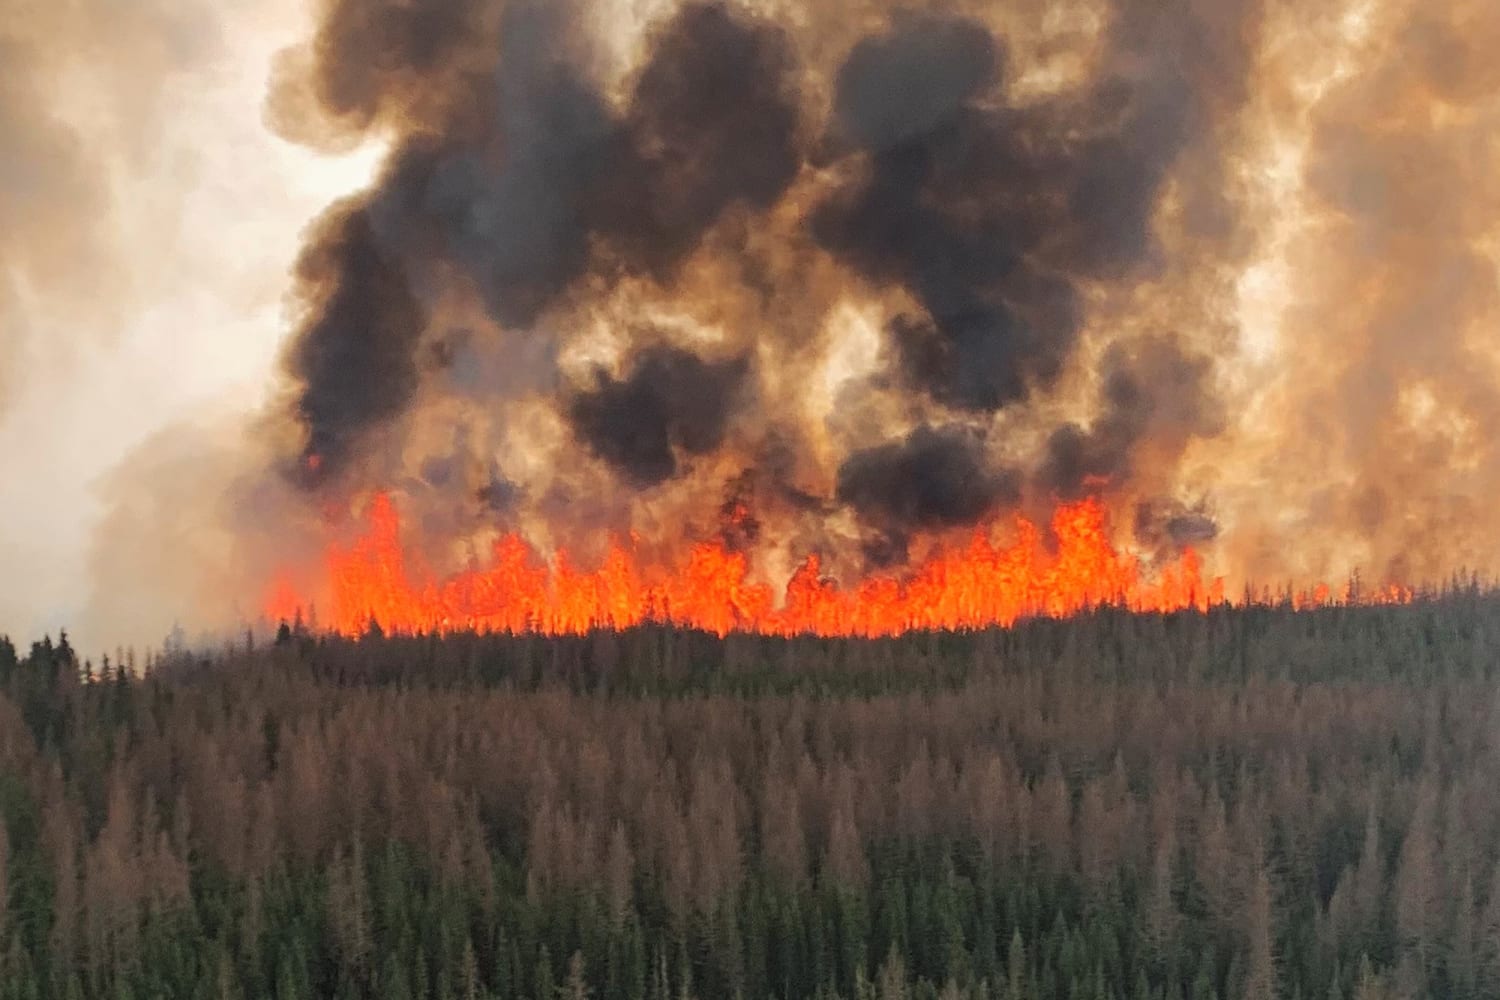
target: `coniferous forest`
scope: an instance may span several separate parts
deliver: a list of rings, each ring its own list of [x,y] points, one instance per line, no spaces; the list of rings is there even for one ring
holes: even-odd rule
[[[209,653],[84,661],[62,638],[0,653],[0,999],[319,998],[567,1000],[937,1000],[1352,1000],[1500,997],[1500,593],[1458,586],[1402,607],[1220,608],[1161,616],[1110,610],[1001,630],[869,640],[716,636],[658,628],[566,638],[486,636],[326,638],[296,626]]]

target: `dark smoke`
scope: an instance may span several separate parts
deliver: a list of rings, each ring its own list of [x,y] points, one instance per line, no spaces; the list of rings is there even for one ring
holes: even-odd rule
[[[588,229],[582,214],[615,129],[604,100],[570,61],[566,5],[525,4],[509,8],[500,19],[489,2],[438,2],[415,6],[366,0],[339,0],[329,11],[314,49],[317,58],[305,77],[286,76],[273,96],[272,112],[283,131],[295,134],[317,125],[286,118],[297,88],[313,93],[317,110],[337,128],[360,131],[395,124],[408,131],[360,215],[356,239],[341,235],[350,224],[337,216],[322,228],[333,237],[313,249],[330,304],[298,334],[288,366],[301,387],[297,413],[318,463],[310,480],[318,483],[344,469],[372,429],[403,412],[419,379],[414,357],[431,309],[438,305],[452,280],[452,266],[474,283],[498,323],[526,327],[587,269]],[[428,357],[443,369],[452,363],[461,341],[434,341]]]
[[[737,201],[761,211],[774,203],[795,177],[801,164],[796,142],[798,120],[790,41],[781,29],[734,14],[725,5],[693,3],[683,8],[652,40],[652,54],[635,82],[621,140],[599,199],[600,226],[628,265],[665,282],[721,214]]]
[[[723,439],[748,368],[743,360],[711,363],[678,348],[657,346],[642,351],[629,375],[622,381],[600,372],[592,389],[576,394],[567,407],[568,421],[579,440],[629,482],[642,488],[657,485],[679,474],[679,453],[698,456],[715,450]]]
[[[100,539],[101,592],[119,591],[111,625],[144,622],[137,566],[175,552],[186,602],[237,594],[273,553],[315,553],[326,512],[379,486],[399,491],[411,526],[441,526],[425,554],[435,568],[501,526],[577,554],[625,530],[661,554],[718,530],[762,572],[812,550],[834,576],[928,550],[918,533],[1005,510],[1019,468],[1026,513],[1039,523],[1051,499],[1099,492],[1142,550],[1165,554],[1214,536],[1210,567],[1234,579],[1336,579],[1357,565],[1376,577],[1433,579],[1496,548],[1500,384],[1495,353],[1500,162],[1494,127],[1500,23],[1493,0],[1360,0],[1283,4],[1257,0],[1014,1],[601,3],[590,0],[314,0],[317,34],[282,57],[267,112],[283,135],[329,150],[368,139],[391,151],[372,189],[313,229],[284,413],[241,441],[250,489],[224,490],[237,470],[215,453],[236,431],[132,458],[133,471],[106,486],[116,510]],[[126,325],[138,293],[123,252],[174,273],[177,242],[128,179],[163,158],[156,108],[206,76],[176,76],[181,58],[223,67],[178,23],[197,3],[0,3],[0,132],[0,347],[0,386],[43,396],[35,364],[89,350],[65,330]],[[649,375],[663,340],[701,348],[705,367],[745,358],[732,407],[707,404],[699,379]],[[723,511],[727,481],[743,473],[756,489]],[[185,523],[232,495],[216,525]],[[245,543],[232,560],[216,529]],[[604,356],[612,374],[596,378],[585,366]]]
[[[922,425],[901,440],[856,452],[843,463],[838,472],[837,497],[871,522],[890,531],[948,527],[976,522],[1003,504],[1012,504],[1019,498],[1019,477],[1011,472],[993,470],[984,453],[983,442],[972,431],[956,426],[933,427]]]
[[[341,207],[325,219],[298,264],[297,278],[313,317],[287,356],[287,367],[303,387],[297,402],[297,416],[309,431],[302,473],[318,479],[339,474],[351,459],[358,440],[372,428],[402,413],[418,385],[418,370],[413,352],[425,321],[400,262],[392,260],[380,249],[367,208],[355,203]]]
[[[967,411],[995,411],[1053,384],[1074,346],[1082,319],[1078,282],[1128,272],[1144,260],[1150,247],[1149,223],[1165,173],[1186,139],[1189,93],[1186,81],[1171,75],[1107,79],[1081,101],[1036,109],[1007,104],[1003,52],[986,28],[974,21],[933,16],[899,18],[886,33],[858,42],[836,77],[834,116],[837,129],[863,150],[865,162],[854,181],[820,208],[811,222],[818,239],[872,282],[902,286],[922,305],[922,314],[897,317],[890,330],[894,359],[906,383],[945,405]]]
[[[267,108],[269,122],[281,133],[316,145],[330,140],[330,134],[364,133],[379,127],[410,128],[419,131],[439,125],[451,116],[458,83],[495,44],[495,4],[487,0],[427,0],[416,4],[390,0],[326,0],[319,28],[310,45],[281,53]]]
[[[328,305],[300,334],[288,366],[302,387],[296,410],[324,478],[342,468],[366,431],[403,411],[416,382],[411,356],[424,328],[420,306],[443,295],[447,263],[475,282],[496,322],[507,328],[528,328],[593,267],[596,242],[607,242],[609,260],[665,282],[714,221],[734,203],[763,209],[774,202],[799,170],[790,42],[781,30],[714,5],[687,5],[652,38],[651,56],[636,78],[625,115],[617,116],[577,58],[567,4],[533,3],[508,7],[498,22],[497,59],[476,64],[490,16],[485,4],[452,0],[416,8],[367,0],[340,0],[324,22],[311,79],[286,78],[273,110],[299,107],[285,92],[308,89],[338,126],[360,130],[421,113],[434,119],[414,121],[353,234],[344,214],[324,224],[326,234],[309,254]],[[659,442],[624,448],[617,442],[600,454],[650,483],[672,474]],[[307,123],[293,120],[282,127],[295,135]]]
[[[973,99],[996,81],[1003,69],[1003,53],[989,29],[970,20],[923,15],[899,14],[891,32],[858,42],[836,76],[836,124],[851,139],[865,149],[884,150],[935,132],[958,116]]]
[[[1100,412],[1087,430],[1074,423],[1062,424],[1049,438],[1039,480],[1046,491],[1067,500],[1119,486],[1132,472],[1132,463],[1142,442],[1179,452],[1191,437],[1210,437],[1222,430],[1224,418],[1210,376],[1209,359],[1186,353],[1177,339],[1157,336],[1132,345],[1112,344],[1105,353],[1100,369]]]
[[[609,170],[618,127],[605,100],[581,69],[562,58],[567,49],[566,5],[522,5],[506,9],[494,79],[478,86],[467,107],[474,122],[445,137],[449,142],[416,152],[416,168],[407,182],[407,210],[414,226],[434,232],[434,241],[477,283],[493,316],[504,326],[528,327],[575,281],[589,271],[589,211],[601,176]]]
[[[1201,506],[1191,506],[1172,498],[1154,498],[1137,504],[1134,520],[1134,535],[1138,544],[1158,557],[1173,557],[1185,547],[1204,545],[1218,536],[1218,525],[1212,514]]]
[[[1186,148],[1214,162],[1204,123],[1236,97],[1236,42],[1185,2],[1118,1],[1091,78],[1041,97],[1017,88],[1013,52],[979,19],[942,13],[896,13],[831,56],[809,22],[718,2],[688,2],[646,29],[638,61],[616,81],[605,75],[583,2],[330,0],[314,44],[284,56],[269,111],[285,133],[335,143],[345,135],[386,134],[393,150],[376,188],[323,223],[301,267],[312,308],[287,358],[298,388],[294,413],[306,436],[302,481],[317,484],[367,466],[372,480],[427,450],[364,455],[399,443],[378,433],[422,401],[443,399],[494,412],[516,399],[539,400],[565,423],[579,449],[551,456],[549,474],[487,490],[481,477],[495,438],[476,434],[470,456],[408,476],[424,490],[514,512],[550,498],[592,495],[599,508],[628,514],[634,491],[678,483],[718,504],[726,484],[694,480],[696,470],[752,469],[773,512],[806,527],[840,504],[889,537],[971,523],[1017,502],[1021,481],[1070,497],[1141,467],[1146,435],[1181,442],[1213,432],[1209,367],[1154,342],[1105,350],[1096,419],[1054,432],[1040,469],[1023,475],[984,447],[992,415],[1024,425],[1074,361],[1093,292],[1150,280],[1156,269],[1154,223],[1166,177]],[[882,382],[913,432],[894,443],[875,426],[831,434],[831,447],[814,457],[808,443],[830,439],[795,410],[810,387],[830,308],[860,289],[887,303]],[[625,339],[618,373],[564,371],[567,348],[601,325]],[[717,362],[662,343],[661,325],[641,308],[722,328]],[[775,442],[799,442],[794,458],[761,468]],[[626,490],[615,496],[582,455],[594,456]],[[505,365],[548,369],[541,378],[508,378]],[[691,462],[731,448],[738,462]],[[376,484],[339,478],[348,490]]]

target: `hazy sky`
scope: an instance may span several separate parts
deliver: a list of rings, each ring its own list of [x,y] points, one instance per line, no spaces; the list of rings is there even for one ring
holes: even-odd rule
[[[0,0],[0,53],[14,57],[0,72],[0,122],[11,148],[0,148],[0,293],[0,453],[7,463],[0,491],[0,631],[23,641],[77,620],[88,598],[87,554],[104,505],[100,479],[151,433],[174,423],[203,419],[217,410],[246,410],[273,388],[272,365],[284,325],[283,296],[302,227],[329,199],[358,185],[370,170],[372,156],[321,157],[273,137],[262,124],[261,110],[271,55],[307,31],[305,5],[292,0],[88,0],[58,13],[20,0]]]

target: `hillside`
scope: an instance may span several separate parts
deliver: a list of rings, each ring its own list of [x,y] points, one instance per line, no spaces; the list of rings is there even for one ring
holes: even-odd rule
[[[1268,606],[1144,616],[1109,610],[1002,630],[867,640],[705,635],[654,628],[577,637],[490,636],[323,638],[290,631],[277,642],[159,659],[145,676],[79,660],[67,644],[0,645],[0,899],[0,998],[595,998],[599,1000],[951,998],[1473,998],[1500,994],[1500,594],[1463,587],[1404,606],[1296,610]]]

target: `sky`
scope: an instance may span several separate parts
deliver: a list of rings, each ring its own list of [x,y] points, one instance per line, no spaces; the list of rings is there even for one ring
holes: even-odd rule
[[[288,275],[304,226],[333,198],[364,183],[374,164],[371,150],[326,156],[286,143],[264,127],[261,111],[272,57],[308,31],[306,5],[289,0],[88,1],[57,15],[15,0],[0,0],[0,40],[0,52],[21,53],[0,76],[0,123],[15,145],[0,149],[0,174],[9,190],[0,199],[0,291],[0,454],[6,461],[0,497],[0,632],[23,641],[77,622],[90,596],[90,544],[109,499],[101,494],[110,471],[161,428],[252,409],[277,389],[273,366],[285,328]]]

